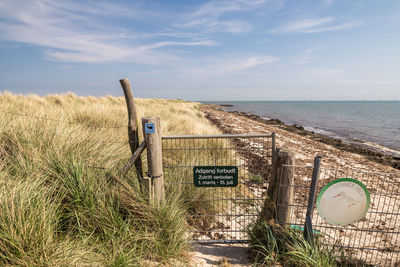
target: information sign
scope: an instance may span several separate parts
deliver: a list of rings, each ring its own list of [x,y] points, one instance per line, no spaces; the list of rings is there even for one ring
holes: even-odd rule
[[[238,184],[238,168],[235,166],[197,166],[193,168],[193,178],[194,186],[199,187],[236,187]]]
[[[370,195],[365,185],[357,180],[349,178],[340,178],[329,183],[322,189],[317,199],[317,209],[321,217],[322,217],[329,223],[335,225],[348,225],[357,222],[365,216],[370,204]]]
[[[155,124],[153,123],[145,123],[145,133],[155,133]]]

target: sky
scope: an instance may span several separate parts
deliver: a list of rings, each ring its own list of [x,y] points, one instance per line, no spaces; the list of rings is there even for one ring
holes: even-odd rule
[[[250,100],[400,100],[400,1],[342,0],[301,1],[267,0],[194,1],[188,0],[151,1],[25,0],[0,0],[0,91],[9,91],[13,93],[46,95],[72,92],[78,95],[110,95],[119,96],[123,95],[118,79],[127,78],[132,82],[134,96],[141,97],[180,99],[204,101],[209,100]]]

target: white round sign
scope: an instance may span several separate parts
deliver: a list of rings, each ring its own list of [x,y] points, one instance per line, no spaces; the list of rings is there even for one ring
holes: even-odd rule
[[[331,182],[324,187],[319,194],[317,200],[317,208],[319,215],[325,219],[329,223],[335,225],[347,225],[358,221],[364,217],[370,205],[370,195],[365,185],[357,180],[349,178],[340,178]]]

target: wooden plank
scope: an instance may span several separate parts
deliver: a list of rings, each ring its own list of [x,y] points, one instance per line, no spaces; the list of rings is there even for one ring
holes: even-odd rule
[[[134,152],[129,160],[124,167],[122,171],[122,175],[126,175],[131,168],[134,164],[140,158],[141,154],[144,150],[146,147],[146,143],[143,141],[139,146],[135,152]]]

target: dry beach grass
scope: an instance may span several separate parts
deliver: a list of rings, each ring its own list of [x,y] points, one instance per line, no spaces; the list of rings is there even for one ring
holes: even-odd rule
[[[179,198],[179,192],[171,192],[167,197],[167,201],[159,207],[149,206],[141,194],[132,171],[129,177],[120,177],[119,172],[130,156],[127,135],[127,113],[124,99],[113,97],[78,97],[72,94],[41,97],[34,95],[14,95],[8,92],[0,94],[0,188],[0,266],[129,266],[146,265],[152,262],[167,262],[187,252],[186,235],[185,208]],[[220,132],[206,120],[198,109],[199,104],[176,100],[136,99],[139,116],[161,116],[163,134],[212,134]]]

